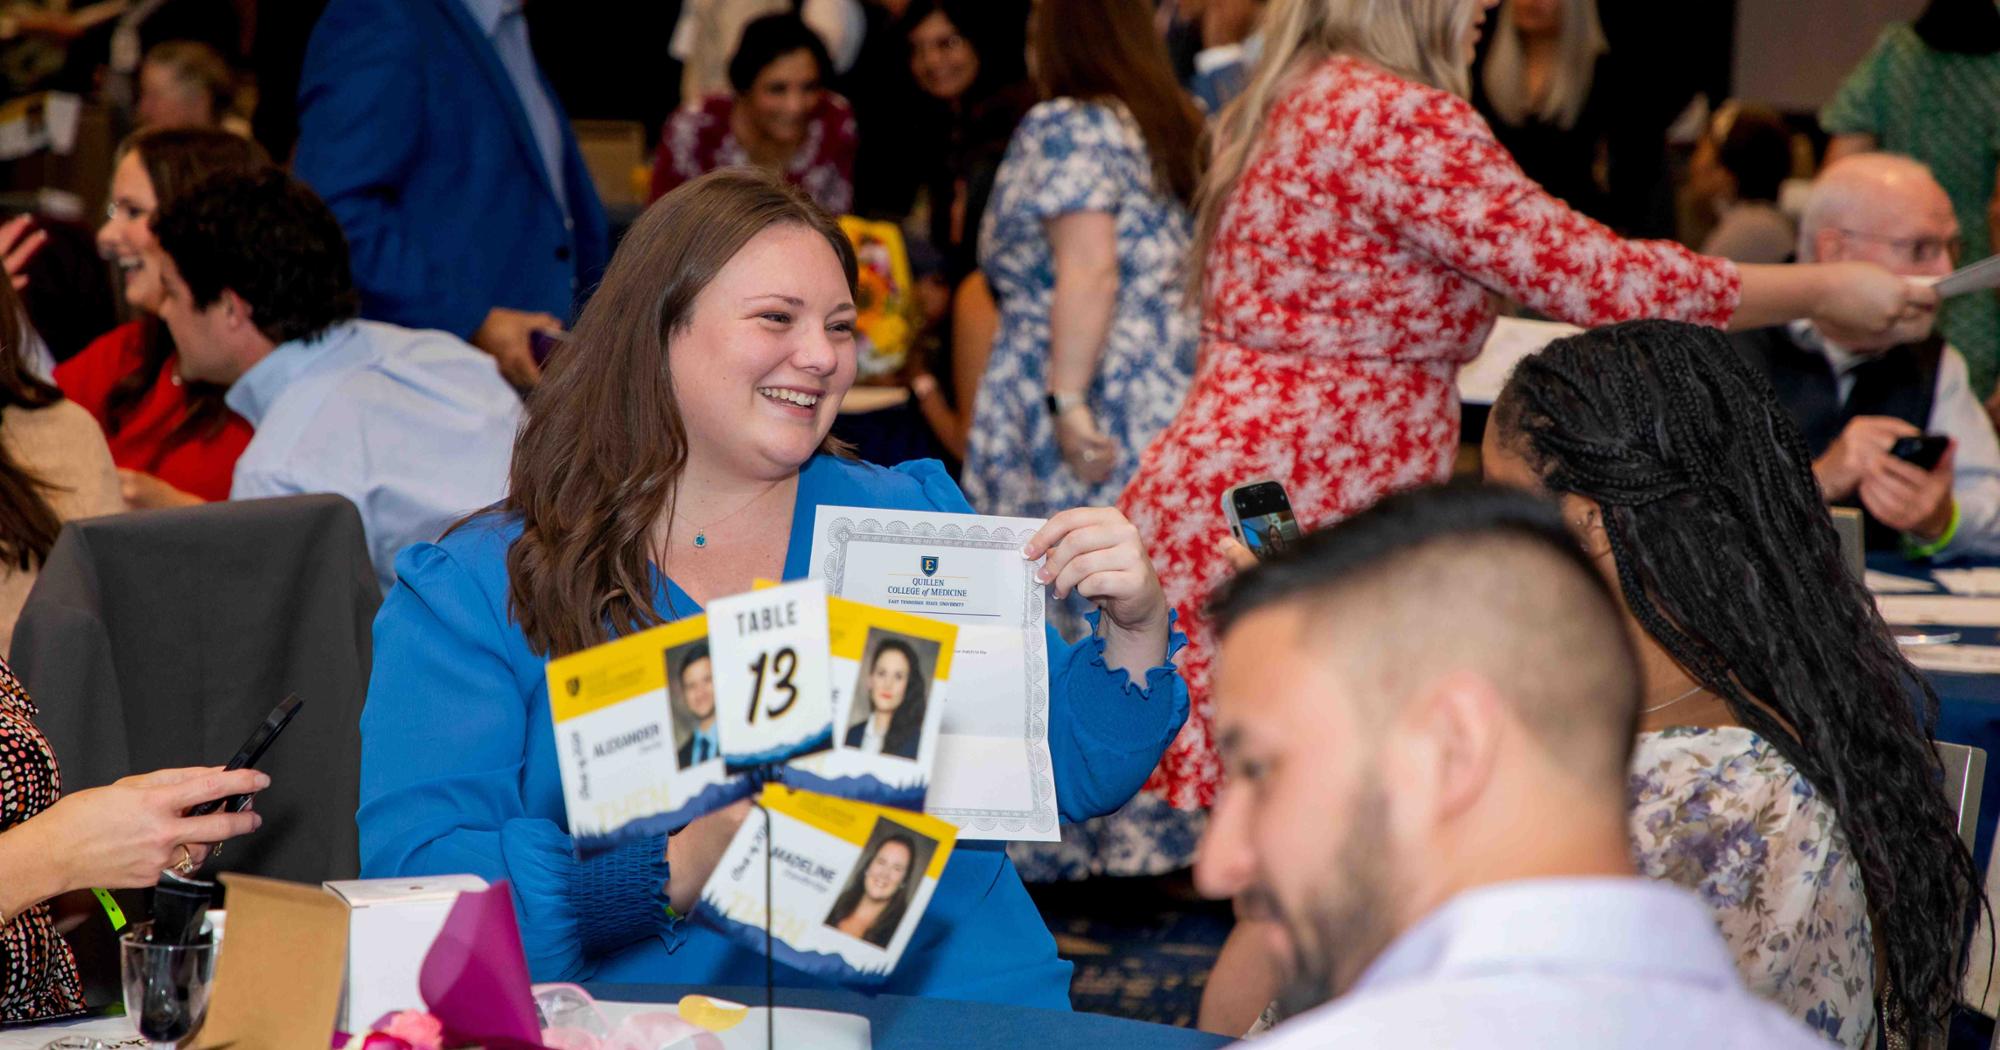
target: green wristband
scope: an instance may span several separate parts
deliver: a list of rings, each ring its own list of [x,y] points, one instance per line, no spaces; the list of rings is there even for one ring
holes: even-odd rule
[[[1961,508],[1954,498],[1952,505],[1951,514],[1946,528],[1936,540],[1925,543],[1916,543],[1915,538],[1905,533],[1903,544],[1905,556],[1912,560],[1928,560],[1948,547],[1954,539],[1961,522]]]
[[[101,888],[94,888],[90,891],[96,898],[105,912],[112,926],[113,932],[122,932],[128,924],[124,913],[110,892]]]

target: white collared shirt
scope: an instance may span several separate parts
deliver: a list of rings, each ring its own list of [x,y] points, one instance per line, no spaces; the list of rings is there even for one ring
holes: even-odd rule
[[[234,468],[231,500],[328,492],[346,496],[360,512],[376,574],[385,594],[394,583],[394,557],[412,543],[435,540],[456,520],[505,496],[514,435],[522,414],[519,398],[500,376],[492,358],[446,332],[409,329],[370,320],[339,323],[315,337],[283,343],[237,379],[224,401],[256,429]]]
[[[1332,1047],[1477,1047],[1499,1050],[1587,1047],[1602,1050],[1702,1047],[1706,1050],[1824,1050],[1828,1044],[1803,1025],[1746,991],[1709,910],[1697,897],[1675,886],[1634,877],[1525,880],[1462,892],[1397,939],[1371,964],[1347,996],[1287,1021],[1248,1045],[1256,1050],[1301,1050]]]
[[[864,723],[863,733],[859,749],[862,753],[871,754],[878,754],[882,753],[886,733],[877,729],[877,719],[871,716]]]

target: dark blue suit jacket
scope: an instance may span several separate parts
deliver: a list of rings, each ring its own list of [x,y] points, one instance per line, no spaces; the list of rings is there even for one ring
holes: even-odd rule
[[[348,237],[364,317],[470,336],[492,306],[546,312],[566,320],[599,277],[610,253],[606,218],[566,118],[561,119],[570,229],[545,170],[528,121],[502,61],[461,0],[331,0],[312,35],[299,90],[300,132],[294,171],[327,201]]]

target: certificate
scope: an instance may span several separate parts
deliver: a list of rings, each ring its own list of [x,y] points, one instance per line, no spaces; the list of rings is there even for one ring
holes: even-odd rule
[[[1024,559],[1019,550],[1043,523],[1039,520],[942,513],[821,506],[814,525],[810,575],[835,596],[955,624],[958,628],[951,665],[951,698],[943,713],[925,811],[957,826],[965,838],[1055,842],[1059,836],[1054,776],[1047,740],[1049,704],[1045,588],[1033,579],[1037,564]]]

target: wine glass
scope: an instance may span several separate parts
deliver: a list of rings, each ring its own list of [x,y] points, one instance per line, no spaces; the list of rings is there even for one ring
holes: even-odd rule
[[[148,944],[151,923],[137,924],[121,938],[121,973],[127,1016],[133,1020],[141,1037],[147,1039],[154,1050],[172,1050],[199,1030],[205,1018],[213,975],[215,954],[213,936],[191,945]]]

